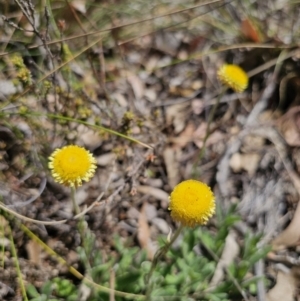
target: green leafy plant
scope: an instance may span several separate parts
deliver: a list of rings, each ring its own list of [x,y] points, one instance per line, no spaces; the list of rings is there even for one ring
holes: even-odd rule
[[[33,285],[29,284],[27,287],[27,294],[31,297],[30,301],[59,301],[63,300],[68,301],[74,301],[78,300],[78,293],[75,285],[71,281],[58,277],[56,277],[51,280],[47,281],[40,290],[40,294],[38,291]]]
[[[212,231],[206,228],[185,229],[180,240],[180,244],[170,249],[163,260],[157,265],[152,276],[151,287],[151,300],[206,300],[223,301],[241,298],[239,290],[236,286],[237,282],[242,289],[255,294],[257,278],[250,276],[255,263],[266,255],[271,250],[268,246],[257,248],[262,235],[247,234],[242,242],[238,258],[229,266],[221,283],[212,290],[210,284],[225,244],[225,240],[229,232],[240,219],[235,212],[235,207],[231,207],[226,214],[218,214],[216,228]],[[147,276],[151,268],[151,263],[147,258],[145,252],[136,247],[125,246],[117,235],[114,239],[115,256],[104,261],[99,251],[94,252],[91,273],[93,279],[102,285],[109,287],[111,273],[114,273],[115,289],[125,292],[144,294],[147,289]],[[109,300],[109,296],[102,292],[97,292],[88,301]],[[164,246],[166,237],[160,237],[159,242],[160,246]],[[123,297],[115,296],[116,301],[127,300]]]

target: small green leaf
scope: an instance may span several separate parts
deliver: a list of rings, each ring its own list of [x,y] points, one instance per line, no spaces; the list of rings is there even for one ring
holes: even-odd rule
[[[225,293],[216,293],[214,294],[207,294],[206,297],[209,301],[230,301],[227,299],[225,299],[229,296]]]
[[[243,261],[242,261],[238,264],[236,273],[235,277],[239,280],[243,280],[248,271],[250,267],[250,266],[249,262]]]
[[[52,289],[53,285],[51,281],[47,281],[43,286],[41,290],[42,294],[46,295],[48,297],[51,295],[53,288]]]
[[[265,247],[258,250],[251,256],[250,257],[248,260],[249,264],[252,265],[261,259],[266,257],[267,254],[271,251],[272,247],[270,246],[266,247]]]
[[[168,285],[172,284],[177,285],[181,283],[181,282],[185,280],[185,276],[184,273],[180,273],[179,275],[170,275],[170,274],[165,277],[165,283]]]
[[[116,280],[117,286],[118,288],[127,290],[125,291],[130,291],[130,287],[131,288],[136,285],[136,284],[141,276],[141,274],[138,270],[137,272],[129,272],[125,274],[121,275],[118,276]]]
[[[35,297],[39,297],[40,295],[36,289],[32,284],[28,284],[26,290],[27,288],[27,292],[29,296],[34,298]]]

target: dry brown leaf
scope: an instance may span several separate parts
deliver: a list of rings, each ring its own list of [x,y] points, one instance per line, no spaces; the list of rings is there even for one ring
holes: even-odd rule
[[[244,140],[243,143],[242,147],[242,151],[245,153],[249,152],[253,152],[253,150],[258,150],[264,147],[266,142],[266,141],[265,137],[260,136],[256,135],[247,135]]]
[[[191,88],[195,91],[197,91],[204,87],[204,85],[205,85],[203,80],[201,79],[198,79],[194,80],[191,84]]]
[[[242,171],[243,167],[242,160],[242,154],[238,153],[234,153],[230,159],[229,165],[234,172],[238,172]]]
[[[214,145],[215,144],[224,139],[224,135],[221,131],[217,130],[215,131],[211,134],[210,135],[208,138],[206,142],[206,146]]]
[[[153,219],[157,217],[157,210],[156,206],[155,206],[152,204],[147,203],[147,205],[145,205],[145,212],[148,222],[152,222]]]
[[[139,211],[134,207],[130,207],[128,211],[127,212],[127,218],[131,219],[138,220],[139,215]]]
[[[260,43],[261,41],[260,35],[258,31],[251,21],[247,18],[243,20],[241,24],[241,30],[244,36],[248,39],[256,43]]]
[[[169,184],[172,188],[176,185],[177,185],[180,180],[179,165],[179,159],[178,161],[179,154],[179,150],[169,147],[168,147],[164,150],[163,154],[164,160],[166,166],[168,179]]]
[[[186,118],[187,114],[186,110],[187,108],[187,104],[185,103],[181,103],[183,104],[179,104],[168,106],[166,109],[166,119],[167,125],[173,125],[174,129],[174,133],[177,134],[181,132],[185,127],[186,123]]]
[[[151,220],[152,224],[156,226],[162,233],[167,235],[170,231],[170,227],[168,223],[167,223],[165,219],[157,217],[156,217]]]
[[[276,284],[267,294],[267,301],[294,301],[294,297],[297,286],[297,281],[292,272],[293,271],[282,272],[284,271],[279,271],[277,275],[277,279]]]
[[[142,98],[144,95],[145,89],[143,81],[136,75],[134,74],[127,74],[127,79],[132,88],[133,91],[136,99],[138,100]]]
[[[293,146],[300,146],[300,133],[298,128],[295,123],[292,119],[289,119],[285,121],[286,122],[282,125],[283,131],[283,135],[288,145]]]
[[[300,122],[300,116],[299,107],[293,107],[282,117],[279,123],[278,122],[279,129],[286,141],[288,145],[293,146],[300,146],[300,132],[299,128]]]
[[[171,138],[170,141],[180,148],[182,148],[186,146],[190,141],[192,141],[194,130],[195,132],[195,127],[193,123],[188,123],[183,132],[181,132],[179,136]]]
[[[224,276],[224,268],[228,267],[234,260],[238,255],[239,253],[240,248],[237,242],[236,243],[237,236],[235,232],[231,231],[230,232],[226,238],[224,247],[221,258],[220,259],[218,263],[213,277],[210,284],[211,287],[215,286],[221,282],[223,280]]]
[[[196,130],[193,135],[193,142],[199,147],[197,148],[201,148],[203,147],[204,139],[207,133],[207,123],[205,122],[203,122]],[[224,138],[224,134],[220,131],[218,130],[216,130],[210,134],[206,142],[206,146],[212,145],[218,142]]]
[[[299,243],[300,233],[300,203],[298,203],[294,216],[291,222],[288,227],[275,238],[272,243],[273,247],[275,250],[280,249],[287,247],[293,246]]]
[[[98,133],[88,128],[87,126],[80,124],[77,129],[77,134],[79,138],[77,142],[80,145],[84,145],[91,150],[93,150],[101,145],[103,140]]]
[[[202,99],[196,98],[193,100],[192,101],[191,106],[194,114],[199,115],[202,113],[205,107]]]
[[[246,154],[236,153],[234,154],[233,154],[230,160],[230,166],[234,172],[239,172],[242,170],[244,170],[248,172],[249,176],[253,176],[255,173],[261,158],[260,154],[254,153],[248,153]]]
[[[170,86],[169,93],[172,95],[174,95],[189,98],[187,97],[192,97],[195,93],[195,91],[193,89],[189,88],[183,88],[180,86]]]
[[[83,14],[87,13],[86,12],[86,0],[74,0],[70,2],[70,4],[74,9]]]
[[[4,100],[9,96],[16,93],[17,92],[17,88],[13,83],[12,81],[8,80],[0,80],[0,100]]]
[[[8,221],[2,216],[0,216],[0,227],[2,230],[1,229],[0,242],[0,248],[3,247],[8,247],[10,244],[10,240],[6,237],[7,235],[6,236],[6,231],[8,223]]]
[[[155,36],[155,42],[156,48],[172,56],[175,56],[177,52],[177,50],[181,42],[180,38],[177,37],[173,32],[163,31],[158,31]]]
[[[153,103],[154,102],[157,100],[157,92],[153,89],[145,89],[144,95],[147,100]]]
[[[112,153],[107,153],[96,157],[97,163],[97,164],[101,166],[105,166],[109,165],[116,160],[116,154]]]
[[[155,188],[150,186],[142,185],[144,186],[139,186],[136,188],[138,192],[142,192],[141,193],[150,195],[159,200],[164,201],[168,201],[169,199],[169,198],[168,194],[164,191],[158,188]]]
[[[28,255],[29,260],[40,266],[41,266],[41,258],[40,256],[41,252],[41,248],[40,244],[33,240],[31,240],[27,243],[26,248]]]
[[[207,124],[206,122],[202,122],[199,126],[194,133],[194,137],[196,140],[196,138],[200,139],[204,139],[205,135],[206,137],[207,128]]]
[[[158,55],[153,55],[149,57],[145,63],[145,69],[150,73],[157,68],[160,58]]]
[[[123,94],[116,92],[117,93],[113,93],[111,96],[111,98],[116,100],[120,106],[124,108],[128,107],[128,102]]]
[[[149,260],[152,260],[155,253],[155,248],[150,235],[150,228],[147,219],[146,213],[146,209],[147,203],[145,202],[142,207],[141,210],[138,221],[138,233],[137,237],[141,247],[147,251],[147,256]]]

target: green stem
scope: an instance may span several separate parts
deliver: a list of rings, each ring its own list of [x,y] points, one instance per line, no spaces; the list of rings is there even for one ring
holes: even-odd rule
[[[71,187],[71,196],[73,207],[74,210],[76,215],[80,214],[80,209],[76,201],[75,195],[76,191],[75,187]]]
[[[48,10],[50,22],[53,29],[54,29],[53,31],[55,35],[55,36],[58,40],[60,37],[59,30],[56,23],[55,18],[54,18],[50,0],[46,0],[46,6]]]
[[[21,272],[16,250],[13,238],[12,233],[10,226],[8,226],[9,230],[9,237],[11,245],[11,249],[12,253],[14,259],[17,272],[19,282],[23,298],[24,301],[28,301],[27,295],[24,283]]]
[[[170,241],[165,244],[165,246],[164,246],[157,251],[152,262],[150,271],[148,273],[146,282],[147,282],[146,300],[150,300],[150,297],[152,289],[151,279],[154,271],[160,259],[164,256],[165,256],[168,251],[171,247],[182,231],[182,229],[185,227],[181,224],[172,237]]]
[[[84,283],[93,287],[99,291],[104,292],[108,294],[112,292],[117,296],[128,298],[131,300],[136,299],[140,300],[144,300],[145,296],[143,295],[134,294],[115,290],[107,287],[105,287],[94,282],[82,274],[72,266],[68,265],[67,261],[61,257],[38,237],[28,228],[25,225],[21,224],[17,221],[22,231],[30,238],[35,241],[50,255],[57,259],[58,262],[63,265],[68,267],[69,272],[78,279],[83,281]]]
[[[103,130],[103,131],[108,133],[122,138],[134,143],[140,144],[142,146],[149,149],[153,149],[153,147],[134,138],[113,130],[104,126],[95,124],[82,120],[75,118],[65,116],[56,114],[46,114],[38,112],[30,111],[24,113],[16,112],[5,112],[4,113],[3,108],[9,104],[9,102],[7,102],[0,106],[0,119],[5,118],[3,117],[14,115],[26,117],[42,117],[44,116],[51,119],[65,120],[66,121],[75,122],[79,124],[82,124],[95,129],[98,130]]]
[[[1,236],[0,236],[2,240],[5,236],[4,227],[4,221],[5,221],[4,217],[0,214],[0,230]],[[3,269],[4,267],[4,263],[5,255],[4,257],[5,249],[5,245],[4,242],[1,246],[1,251],[0,251],[3,255],[1,259],[1,261],[0,265]]]
[[[84,215],[79,218],[78,229],[80,234],[82,245],[82,249],[83,247],[85,257],[84,262],[85,267],[90,270],[91,268],[90,261],[89,263],[88,257],[89,259],[86,243],[86,237],[85,233],[87,229],[87,228],[85,225]],[[80,209],[76,201],[75,193],[76,191],[75,187],[71,187],[71,197],[74,210],[76,215],[80,214]]]

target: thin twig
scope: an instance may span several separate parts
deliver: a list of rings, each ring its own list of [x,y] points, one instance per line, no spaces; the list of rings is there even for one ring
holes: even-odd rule
[[[61,43],[63,41],[71,40],[80,38],[85,37],[91,35],[95,35],[106,32],[134,25],[138,25],[138,24],[155,20],[161,18],[178,14],[201,7],[211,4],[217,3],[219,2],[223,2],[223,0],[214,0],[210,1],[207,1],[191,7],[164,14],[152,17],[137,21],[132,22],[125,24],[112,27],[105,29],[98,30],[91,32],[74,36],[50,42],[48,42],[48,46],[49,45],[57,43]],[[29,47],[29,49],[38,48],[38,47],[43,46],[43,44],[41,45],[34,45]],[[9,54],[11,52],[6,52],[8,53],[1,53],[0,56]],[[252,47],[256,47],[259,45],[252,43]],[[271,47],[272,49],[276,46],[272,45]],[[246,46],[244,47],[248,47],[250,46]],[[46,0],[49,1],[51,0]]]
[[[43,192],[46,186],[47,181],[46,178],[43,178],[42,180],[37,194],[33,196],[26,201],[22,202],[18,202],[13,205],[7,205],[7,208],[12,208],[23,207],[30,204],[31,203],[37,199]]]
[[[177,228],[177,230],[176,231],[169,242],[165,242],[167,243],[161,248],[157,251],[152,262],[150,271],[149,272],[146,279],[147,288],[146,295],[146,300],[150,300],[151,293],[152,289],[151,279],[154,271],[159,261],[162,257],[166,255],[166,254],[178,237],[182,231],[184,227],[182,224]]]
[[[266,292],[264,283],[262,278],[264,275],[263,270],[264,272],[264,262],[261,258],[259,261],[255,263],[254,268],[256,276],[260,277],[259,278],[259,280],[257,282],[257,300],[260,301],[265,301],[266,299]]]
[[[69,221],[70,220],[75,219],[75,220],[81,217],[87,213],[94,207],[105,203],[105,201],[100,202],[96,201],[93,203],[87,208],[81,212],[70,219],[66,219],[57,221],[43,221],[29,218],[18,213],[10,209],[2,203],[0,201],[0,208],[9,213],[25,221],[30,222],[37,224],[46,225],[54,225],[63,224]]]

